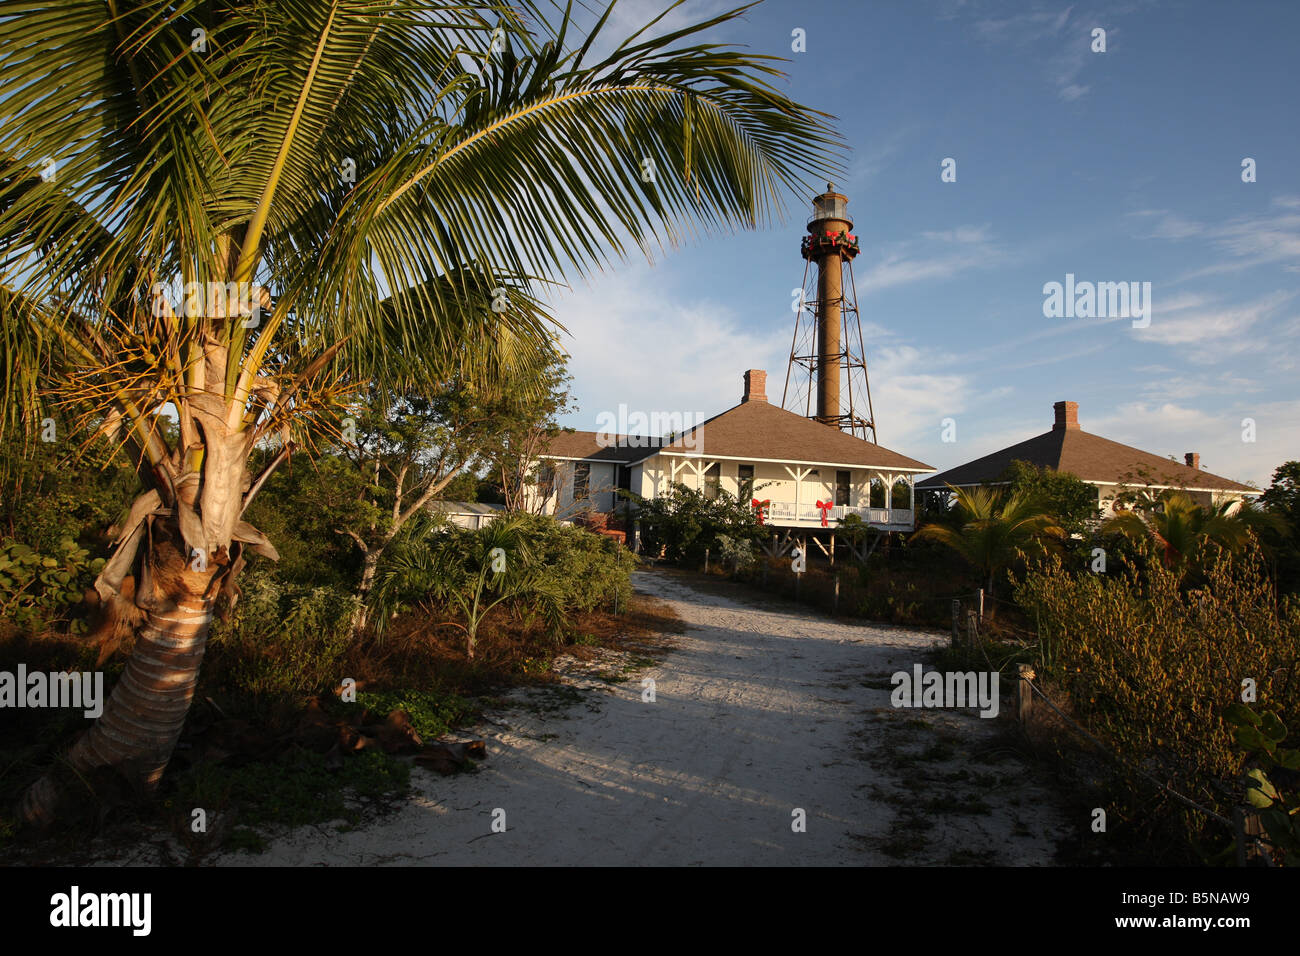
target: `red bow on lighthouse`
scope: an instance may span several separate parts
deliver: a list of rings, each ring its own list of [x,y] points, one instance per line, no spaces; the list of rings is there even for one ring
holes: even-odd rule
[[[815,505],[821,512],[821,527],[828,527],[827,514],[834,506],[831,501],[822,501],[818,500]]]
[[[751,505],[757,512],[758,524],[763,525],[766,510],[770,504],[770,499],[765,499],[761,501],[757,499],[751,499]]]

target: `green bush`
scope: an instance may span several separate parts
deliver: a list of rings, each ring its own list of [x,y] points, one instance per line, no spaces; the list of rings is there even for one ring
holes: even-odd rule
[[[500,516],[477,530],[441,525],[428,518],[412,521],[394,541],[379,564],[373,596],[377,628],[393,614],[417,604],[442,606],[453,610],[466,633],[468,657],[472,658],[479,625],[491,610],[500,605],[522,620],[544,618],[553,637],[563,637],[570,615],[603,607],[626,607],[631,595],[630,573],[637,558],[611,538],[557,523],[553,518],[515,513]]]
[[[1016,600],[1038,624],[1041,645],[1051,650],[1039,664],[1054,691],[1066,695],[1077,720],[1114,750],[1120,762],[1111,763],[1107,788],[1115,804],[1151,835],[1163,824],[1172,824],[1176,839],[1198,836],[1206,819],[1153,788],[1138,768],[1167,783],[1176,791],[1227,816],[1244,758],[1223,718],[1230,705],[1241,700],[1244,679],[1253,680],[1258,701],[1292,722],[1300,709],[1300,683],[1294,672],[1300,661],[1300,605],[1286,601],[1279,609],[1257,545],[1239,554],[1221,550],[1207,563],[1204,586],[1193,589],[1180,588],[1180,575],[1150,556],[1141,576],[1135,567],[1109,574],[1069,574],[1055,556],[1016,584]]]
[[[210,659],[205,666],[205,679],[229,683],[233,688],[262,697],[314,695],[337,686],[342,677],[342,661],[351,641],[351,621],[357,599],[335,586],[308,587],[288,584],[276,578],[267,568],[254,564],[239,577],[242,594],[229,621],[214,621],[209,646]]]
[[[89,552],[70,538],[63,538],[52,553],[42,553],[20,542],[7,542],[0,546],[0,618],[6,619],[21,629],[32,631],[39,630],[61,617],[72,607],[81,602],[83,595],[106,562],[103,558],[90,559]],[[84,631],[86,624],[81,620],[73,620],[70,627],[75,631]]]
[[[665,559],[680,566],[693,567],[703,565],[705,549],[718,548],[718,536],[724,536],[737,548],[740,542],[761,542],[767,537],[768,529],[758,523],[757,516],[748,500],[737,498],[724,490],[718,490],[714,498],[701,491],[691,489],[680,483],[673,483],[667,494],[650,499],[638,499],[638,520],[641,530],[642,549],[653,556],[663,550]]]

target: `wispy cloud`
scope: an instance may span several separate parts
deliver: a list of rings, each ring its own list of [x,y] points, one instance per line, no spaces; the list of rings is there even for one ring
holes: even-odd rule
[[[1006,16],[983,17],[974,22],[975,33],[986,42],[1034,51],[1040,56],[1043,71],[1061,99],[1070,102],[1079,100],[1089,92],[1090,86],[1079,80],[1091,55],[1091,29],[1098,24],[1073,16],[1074,6],[1063,9],[1039,8],[1026,11],[1021,10]]]
[[[1218,355],[1227,347],[1239,351],[1256,345],[1240,340],[1262,320],[1272,317],[1281,306],[1296,296],[1294,292],[1278,291],[1241,305],[1221,307],[1208,307],[1204,297],[1192,296],[1184,297],[1184,304],[1155,302],[1150,326],[1134,331],[1139,339],[1167,345],[1193,345],[1201,347],[1212,345]],[[1235,347],[1231,340],[1239,340]]]
[[[886,248],[881,260],[860,273],[859,289],[867,293],[916,282],[952,278],[967,270],[995,265],[1005,260],[1006,254],[991,237],[990,227],[964,225],[941,231],[922,231],[920,238],[895,243]]]
[[[1210,242],[1226,259],[1189,272],[1173,280],[1179,282],[1206,276],[1237,272],[1266,264],[1282,264],[1287,271],[1300,271],[1300,197],[1284,195],[1273,198],[1271,205],[1278,211],[1256,215],[1237,217],[1222,223],[1212,224],[1190,220],[1166,209],[1143,209],[1129,215],[1151,221],[1150,230],[1136,238],[1179,241],[1201,239]]]

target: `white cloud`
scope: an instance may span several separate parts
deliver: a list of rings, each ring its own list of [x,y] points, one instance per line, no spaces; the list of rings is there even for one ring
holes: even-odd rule
[[[881,259],[859,273],[858,288],[865,293],[922,281],[951,278],[970,269],[993,266],[1005,260],[1006,255],[993,240],[989,226],[962,225],[946,230],[922,232],[919,238],[893,243],[885,250]]]
[[[1244,337],[1260,320],[1268,317],[1280,306],[1294,297],[1295,293],[1279,291],[1250,303],[1227,308],[1203,308],[1201,302],[1175,309],[1160,303],[1158,299],[1153,303],[1151,322],[1147,328],[1135,330],[1136,336],[1142,340],[1168,345],[1193,345],[1203,347],[1212,343],[1220,356],[1225,351],[1247,351],[1265,343],[1247,341]]]

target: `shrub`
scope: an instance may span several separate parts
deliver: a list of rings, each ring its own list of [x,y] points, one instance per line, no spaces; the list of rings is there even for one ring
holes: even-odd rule
[[[568,617],[603,606],[626,606],[631,597],[630,573],[637,558],[610,538],[561,524],[549,517],[515,513],[501,516],[477,530],[436,526],[427,520],[412,522],[385,555],[378,570],[374,595],[378,628],[396,611],[414,604],[437,604],[453,609],[462,618],[467,640],[467,656],[472,657],[479,624],[494,607],[503,606],[520,618],[544,617],[553,637],[563,636]]]
[[[214,621],[209,644],[211,657],[204,669],[204,679],[227,684],[254,695],[267,697],[311,695],[335,688],[343,676],[341,664],[352,638],[350,622],[357,600],[343,589],[330,586],[311,587],[284,583],[263,566],[253,564],[239,579],[242,594],[229,621]]]
[[[638,518],[641,529],[642,546],[649,554],[657,554],[662,548],[666,561],[685,566],[696,566],[703,563],[705,549],[716,546],[717,538],[722,535],[734,541],[762,542],[768,531],[760,524],[748,500],[737,498],[724,490],[718,490],[716,496],[711,498],[701,491],[690,489],[679,483],[674,483],[667,494],[651,499],[640,499]]]
[[[1180,840],[1201,834],[1205,819],[1152,787],[1139,768],[1166,782],[1176,791],[1227,816],[1244,758],[1222,716],[1241,697],[1244,679],[1253,680],[1259,701],[1292,721],[1300,704],[1300,682],[1294,671],[1300,660],[1300,605],[1288,602],[1278,609],[1257,545],[1237,555],[1221,549],[1207,565],[1203,588],[1180,589],[1180,575],[1152,556],[1142,576],[1133,567],[1116,574],[1068,574],[1055,556],[1016,584],[1016,599],[1039,624],[1040,638],[1051,651],[1044,671],[1054,690],[1067,696],[1079,721],[1113,750],[1121,762],[1110,766],[1107,790],[1122,812],[1140,818],[1140,827],[1153,836],[1163,814]]]
[[[83,595],[105,563],[103,558],[90,559],[88,550],[81,547],[71,538],[63,538],[52,553],[43,553],[21,543],[9,542],[0,547],[0,616],[22,629],[33,631],[40,630],[63,615],[82,600]],[[75,631],[84,631],[86,624],[81,620],[73,620],[70,627]]]

